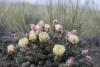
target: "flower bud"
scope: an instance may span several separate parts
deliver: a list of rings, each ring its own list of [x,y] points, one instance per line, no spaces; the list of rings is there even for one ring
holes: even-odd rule
[[[66,61],[66,65],[67,67],[71,67],[73,63],[74,58],[73,57],[71,58]]]
[[[63,55],[65,51],[65,47],[62,45],[55,45],[53,49],[53,53],[57,56],[62,56]]]
[[[29,38],[29,34],[27,33],[26,32],[25,36],[28,40]]]
[[[31,29],[33,30],[35,26],[35,24],[31,24]]]
[[[35,43],[33,47],[34,49],[38,48],[38,47]]]
[[[39,34],[41,30],[39,25],[37,25],[33,27],[33,30],[36,34],[38,37],[38,33]]]
[[[36,25],[35,30],[34,30],[37,36],[38,36],[41,31],[41,29],[39,25]]]
[[[50,39],[49,34],[45,32],[41,32],[40,34],[39,32],[39,39],[41,43],[48,42],[46,41]]]
[[[63,29],[61,25],[60,24],[56,24],[55,26],[56,32],[62,32]]]
[[[88,50],[82,50],[82,56],[87,56],[88,54]]]
[[[57,23],[58,25],[58,20],[56,19],[54,20],[53,21],[53,25],[54,27]]]
[[[76,35],[70,35],[68,39],[69,42],[73,44],[77,44],[79,41],[79,37]]]
[[[71,34],[76,35],[78,33],[77,30],[73,29],[75,30],[72,30]]]
[[[87,56],[85,57],[88,62],[89,62],[93,59],[89,56]]]
[[[70,32],[65,32],[66,40],[68,40],[68,39],[71,34]]]
[[[30,30],[29,39],[30,40],[33,42],[35,42],[37,38],[36,33],[32,30],[31,32]]]
[[[14,35],[14,41],[17,42],[18,42],[19,38],[15,33]]]
[[[28,39],[27,38],[23,38],[19,40],[18,45],[20,47],[24,47],[22,46],[28,45]]]
[[[45,24],[45,30],[47,33],[50,29],[51,28],[49,24]]]
[[[30,49],[25,45],[21,47],[23,48],[21,49],[28,51]]]
[[[11,54],[15,52],[16,51],[16,47],[12,44],[10,45],[8,45],[7,49],[9,54]]]
[[[39,25],[41,29],[45,26],[44,21],[40,21],[38,25]]]

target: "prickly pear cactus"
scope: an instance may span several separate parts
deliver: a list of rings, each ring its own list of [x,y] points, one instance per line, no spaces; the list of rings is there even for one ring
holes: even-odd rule
[[[46,24],[42,21],[36,25],[34,24],[31,25],[31,31],[28,33],[24,35],[26,36],[18,40],[17,36],[15,36],[15,39],[19,41],[16,41],[18,45],[14,46],[15,45],[9,45],[8,48],[8,53],[14,57],[16,61],[17,64],[22,67],[91,67],[93,66],[92,62],[92,58],[89,56],[88,55],[88,50],[84,48],[86,47],[84,46],[86,46],[84,42],[80,40],[80,38],[78,36],[78,32],[76,30],[68,31],[64,30],[62,26],[59,24],[57,20],[54,20],[52,25],[48,24]]]

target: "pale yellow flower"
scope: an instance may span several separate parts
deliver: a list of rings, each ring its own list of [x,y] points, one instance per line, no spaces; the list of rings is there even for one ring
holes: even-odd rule
[[[62,45],[55,45],[53,49],[53,53],[57,56],[62,56],[63,55],[65,51],[65,47]]]
[[[22,46],[28,45],[28,39],[27,38],[23,38],[19,40],[18,45],[20,47],[24,47]]]
[[[51,27],[49,24],[45,24],[45,31],[49,31]]]
[[[61,25],[60,24],[56,24],[55,27],[56,31],[59,32],[63,29]]]
[[[16,47],[12,44],[10,45],[8,45],[7,49],[9,54],[11,54],[15,52],[16,51]]]
[[[35,42],[37,38],[36,33],[32,30],[31,32],[30,30],[29,39],[30,40],[33,42]]]
[[[46,41],[50,38],[48,33],[44,32],[40,32],[42,33],[39,33],[39,39],[41,43],[48,42]]]
[[[76,35],[70,35],[68,39],[69,42],[73,44],[77,44],[79,41],[79,37]]]

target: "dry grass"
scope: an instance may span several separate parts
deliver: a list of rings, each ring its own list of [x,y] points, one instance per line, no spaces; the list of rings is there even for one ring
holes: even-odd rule
[[[37,23],[38,21],[42,19],[43,20],[47,23],[52,23],[53,19],[58,19],[60,23],[64,26],[64,28],[69,30],[76,29],[81,33],[94,34],[98,34],[100,33],[99,29],[100,29],[99,18],[100,20],[100,12],[92,9],[79,8],[78,5],[79,4],[78,0],[77,1],[76,5],[74,7],[73,5],[71,1],[70,0],[70,5],[68,6],[66,6],[65,2],[67,1],[65,0],[58,0],[58,3],[54,4],[56,5],[53,5],[52,0],[49,0],[47,6],[41,5],[34,5],[27,3],[14,3],[16,4],[10,3],[1,3],[0,6],[0,18],[2,23],[7,25],[9,27],[6,29],[11,29],[12,31],[20,33],[20,32],[24,32],[24,33],[28,31],[29,29],[29,24],[33,23]]]

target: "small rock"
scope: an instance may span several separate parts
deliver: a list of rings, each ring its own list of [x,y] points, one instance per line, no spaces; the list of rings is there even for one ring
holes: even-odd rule
[[[52,67],[52,63],[48,60],[47,59],[45,67]]]
[[[30,62],[26,62],[22,64],[22,67],[29,67],[30,66]]]
[[[2,50],[0,47],[0,52],[1,54]]]
[[[30,67],[37,67],[33,64],[31,64]]]
[[[39,61],[39,65],[42,65],[46,62],[43,61]]]
[[[59,63],[60,62],[53,62],[53,66],[56,67],[58,67]]]

